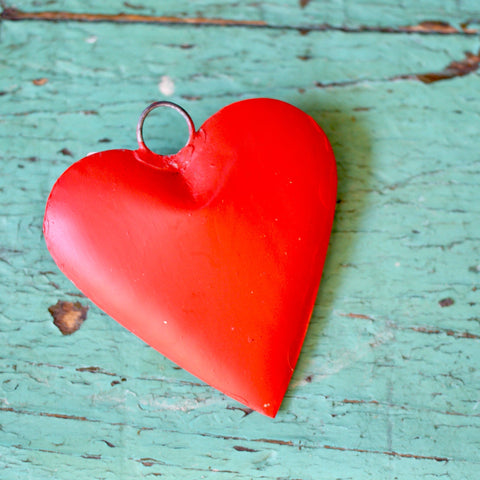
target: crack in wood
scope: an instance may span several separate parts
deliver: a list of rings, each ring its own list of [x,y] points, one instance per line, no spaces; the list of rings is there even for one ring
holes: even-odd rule
[[[467,51],[464,59],[460,61],[453,61],[442,71],[416,75],[417,79],[424,83],[428,84],[443,80],[446,80],[467,75],[477,70],[480,64],[480,50],[477,55]]]
[[[401,453],[394,451],[380,451],[363,449],[355,448],[349,448],[334,446],[327,445],[323,445],[323,448],[327,449],[343,451],[349,451],[361,453],[380,454],[397,457],[404,458],[409,458],[421,460],[433,460],[439,462],[449,462],[451,459],[447,457],[433,456],[421,455],[406,453]]]
[[[446,22],[427,20],[414,25],[409,25],[394,27],[389,27],[362,25],[354,27],[326,23],[302,26],[280,25],[270,24],[262,20],[233,19],[217,18],[146,15],[131,13],[103,14],[77,13],[62,11],[48,11],[26,12],[14,7],[4,7],[0,15],[0,19],[12,21],[40,21],[63,22],[87,22],[132,23],[144,23],[164,25],[185,25],[235,27],[259,27],[264,28],[297,30],[303,34],[313,31],[341,31],[347,33],[389,33],[393,34],[404,33],[408,34],[449,35],[476,35],[480,34],[480,29],[470,28],[468,22],[462,23],[458,29]],[[302,7],[309,3],[301,1]]]
[[[456,338],[475,339],[480,339],[480,335],[475,334],[466,331],[462,332],[456,331],[449,329],[441,329],[433,327],[415,327],[406,327],[409,329],[417,332],[429,334],[445,334],[452,337]]]
[[[457,459],[433,455],[425,455],[409,453],[405,453],[389,450],[385,451],[336,446],[332,445],[311,445],[299,444],[292,441],[265,438],[249,439],[244,437],[207,434],[199,434],[202,436],[212,437],[230,441],[256,442],[283,446],[313,449],[320,448],[345,452],[352,452],[368,454],[385,455],[394,457],[441,462],[447,463]],[[0,411],[10,412],[20,414],[34,415],[64,419],[97,422],[102,421],[79,416],[58,414],[43,412],[33,412],[17,410],[11,407],[0,407]],[[163,462],[152,458],[133,459],[145,466],[151,466],[155,464],[167,465]],[[370,403],[379,404],[375,401],[349,400],[345,399],[344,403],[357,404]],[[233,447],[235,450],[245,452],[257,452],[257,450],[237,445]],[[95,459],[101,459],[101,455],[87,455],[82,458]],[[462,413],[450,412],[443,412],[449,415],[459,415],[464,416]],[[111,449],[116,446],[107,441],[103,440]],[[117,423],[111,423],[111,425],[119,425],[124,426],[127,424]],[[13,447],[24,448],[21,444]],[[63,453],[61,452],[50,452],[53,453]]]
[[[267,26],[267,22],[256,20],[239,20],[216,18],[205,18],[199,17],[195,18],[187,17],[163,16],[154,16],[135,14],[127,14],[123,13],[115,14],[101,14],[75,13],[58,11],[38,12],[24,12],[15,8],[6,8],[1,13],[0,18],[4,20],[17,21],[26,21],[24,20],[37,21],[68,22],[88,22],[93,23],[98,22],[121,23],[147,23],[171,25],[176,24],[223,26],[236,26],[263,27]]]
[[[80,367],[76,368],[76,371],[81,372],[97,373],[110,376],[118,376],[117,374],[110,372],[106,371],[102,368],[93,366],[88,366],[90,367]]]
[[[362,314],[354,313],[339,313],[340,316],[352,318],[364,319],[374,321],[374,318],[370,316]]]
[[[258,452],[258,450],[238,445],[233,446],[233,447],[236,451],[243,452]]]
[[[432,72],[413,74],[401,74],[379,80],[363,79],[325,83],[316,81],[315,86],[319,88],[345,87],[359,85],[367,83],[376,83],[391,82],[405,80],[410,80],[419,81],[425,84],[429,84],[441,81],[465,76],[474,72],[480,67],[480,51],[476,54],[469,52],[465,52],[465,58],[459,61],[453,61],[442,70],[437,72]]]
[[[430,334],[443,334],[459,339],[459,338],[472,339],[480,339],[480,335],[476,334],[466,331],[458,331],[450,329],[433,327],[427,326],[404,326],[391,322],[389,322],[388,326],[393,329],[398,330],[409,330],[421,333]],[[372,321],[376,320],[372,317],[364,314],[350,313],[338,313],[339,316],[358,319],[363,319]],[[448,305],[441,305],[444,306],[448,306],[453,304],[453,300],[452,303],[448,302]]]

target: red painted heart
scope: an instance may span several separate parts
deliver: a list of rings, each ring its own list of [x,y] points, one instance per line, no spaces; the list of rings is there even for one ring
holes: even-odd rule
[[[136,151],[114,150],[89,155],[73,165],[58,179],[48,199],[44,222],[44,233],[48,248],[59,268],[97,305],[121,324],[186,370],[238,401],[268,416],[276,416],[297,361],[313,308],[326,254],[336,202],[336,168],[333,153],[326,136],[311,117],[287,103],[270,99],[252,99],[231,104],[215,114],[196,132],[188,114],[177,107],[190,124],[190,137],[186,146],[173,156],[156,155],[145,146],[141,137],[141,124],[138,130],[140,148]]]

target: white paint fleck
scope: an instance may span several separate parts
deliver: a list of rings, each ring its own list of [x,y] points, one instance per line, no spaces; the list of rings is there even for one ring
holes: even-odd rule
[[[270,403],[265,403],[264,406],[264,408],[268,408],[270,405]]]
[[[165,324],[166,326],[168,323],[166,320],[162,322]]]
[[[163,76],[162,76],[158,85],[158,88],[161,93],[166,96],[172,96],[175,90],[175,86],[173,81],[171,77],[165,75]]]
[[[99,38],[93,35],[90,36],[85,39],[86,43],[93,44],[97,42],[98,39]]]
[[[395,267],[400,267],[401,263],[397,261],[396,263],[395,261],[395,265],[394,263]]]

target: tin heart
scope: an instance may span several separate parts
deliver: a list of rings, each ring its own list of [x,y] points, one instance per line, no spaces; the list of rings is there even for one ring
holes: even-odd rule
[[[44,224],[44,233],[49,251],[60,269],[98,306],[122,325],[183,368],[243,404],[269,416],[276,416],[298,358],[313,308],[327,250],[336,201],[336,168],[333,153],[326,136],[311,117],[287,103],[270,99],[251,99],[232,104],[215,113],[197,132],[187,113],[178,106],[164,102],[154,104],[142,114],[137,134],[140,146],[138,150],[113,150],[89,155],[71,166],[57,181],[47,202]],[[142,136],[143,121],[148,111],[160,106],[174,107],[186,118],[190,131],[188,143],[175,156],[156,155],[145,146]]]

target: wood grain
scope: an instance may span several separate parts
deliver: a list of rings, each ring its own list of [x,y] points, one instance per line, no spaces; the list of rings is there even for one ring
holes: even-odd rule
[[[367,1],[331,3],[327,12],[323,2],[268,2],[236,7],[229,3],[137,2],[45,2],[15,2],[21,11],[59,11],[116,14],[123,12],[149,15],[263,21],[276,26],[179,25],[142,23],[2,20],[0,50],[0,296],[0,465],[2,478],[171,478],[260,479],[475,478],[480,464],[479,364],[480,306],[480,156],[478,149],[480,98],[476,34],[398,32],[399,25],[416,25],[428,20],[448,21],[454,27],[478,17],[475,2],[402,2],[403,8]],[[251,412],[184,372],[130,334],[88,302],[58,271],[44,246],[41,231],[44,204],[54,180],[75,160],[94,150],[135,147],[135,126],[140,111],[150,102],[163,97],[185,106],[198,126],[215,111],[233,100],[264,95],[289,101],[313,116],[327,132],[335,150],[339,171],[338,208],[323,280],[302,354],[284,404],[275,421]],[[91,305],[86,320],[77,332],[64,337],[54,325],[47,309],[61,300]],[[183,130],[166,126],[160,117],[145,126],[157,151],[182,142]],[[347,26],[351,31],[325,28],[302,33],[295,27],[308,25],[313,14],[317,23]],[[362,25],[381,26],[384,31],[358,31]],[[151,130],[166,128],[163,138]],[[438,81],[424,82],[425,75]]]

